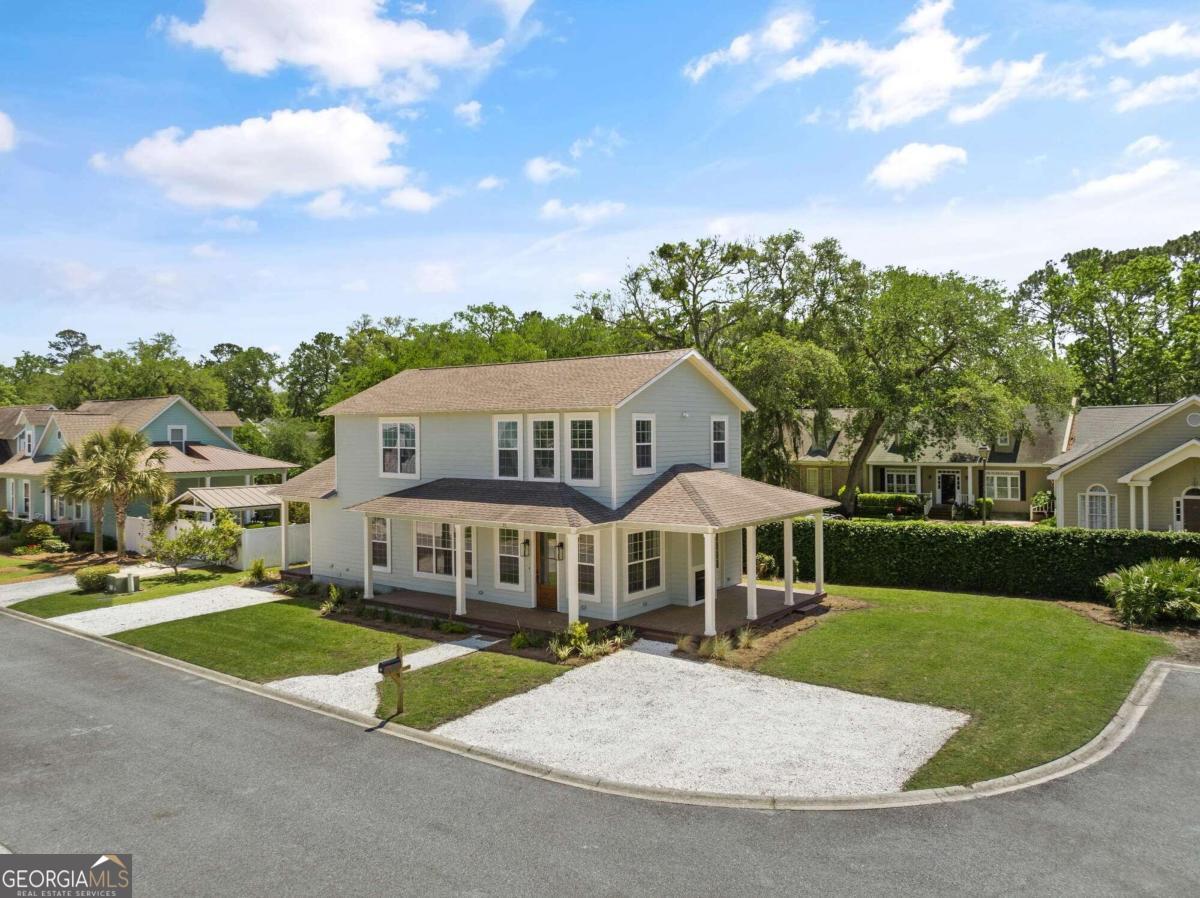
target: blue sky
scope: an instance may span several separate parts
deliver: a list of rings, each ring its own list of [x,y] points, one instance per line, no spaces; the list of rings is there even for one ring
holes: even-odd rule
[[[340,331],[359,313],[440,319],[471,302],[498,301],[522,310],[563,311],[580,291],[614,287],[622,271],[664,240],[761,235],[795,227],[814,239],[832,235],[866,262],[960,271],[1014,283],[1044,261],[1085,245],[1117,247],[1155,242],[1200,227],[1197,112],[1200,107],[1200,17],[1193,3],[913,2],[754,4],[449,0],[445,2],[257,0],[7,4],[0,23],[0,357],[37,349],[58,329],[73,326],[110,347],[157,330],[172,330],[193,357],[224,340],[286,351],[319,329]]]

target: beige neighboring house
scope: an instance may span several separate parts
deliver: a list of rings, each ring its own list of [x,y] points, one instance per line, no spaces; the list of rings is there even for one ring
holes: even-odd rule
[[[985,468],[978,445],[963,439],[948,447],[934,447],[908,459],[893,445],[883,442],[868,456],[863,488],[874,491],[924,494],[931,517],[948,517],[951,506],[985,495],[993,499],[996,517],[1029,518],[1035,495],[1050,492],[1054,502],[1043,510],[1054,514],[1059,525],[1097,529],[1200,530],[1200,396],[1191,396],[1172,404],[1080,407],[1046,425],[1030,410],[1025,426],[992,439]],[[834,409],[827,433],[804,434],[793,467],[793,487],[834,498],[847,479],[849,461],[856,447],[845,429],[855,410]]]

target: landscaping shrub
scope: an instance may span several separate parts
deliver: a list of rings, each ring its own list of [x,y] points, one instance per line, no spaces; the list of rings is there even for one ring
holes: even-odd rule
[[[1116,569],[1163,557],[1200,557],[1200,535],[1184,533],[1028,527],[962,525],[909,522],[890,524],[879,521],[828,520],[824,523],[826,580],[835,583],[933,589],[1066,599],[1106,599],[1098,579]],[[800,579],[813,579],[813,524],[809,519],[796,520],[793,532],[796,573]],[[759,547],[773,556],[782,569],[782,525],[772,524],[759,527]]]
[[[14,537],[10,536],[0,537],[0,553],[8,554],[13,552],[17,544]]]
[[[252,562],[243,581],[243,585],[257,585],[267,582],[268,576],[264,558],[256,558]]]
[[[772,555],[762,552],[758,552],[755,559],[757,576],[762,579],[766,579],[775,575],[777,571],[776,560]]]
[[[1117,612],[1123,623],[1143,625],[1158,623],[1200,623],[1200,561],[1195,558],[1170,559],[1158,558],[1139,564],[1121,568],[1101,578],[1100,585]]]
[[[42,551],[52,553],[63,553],[71,551],[71,546],[66,542],[56,537],[52,537],[42,541],[40,547]]]
[[[36,523],[28,526],[22,534],[22,538],[27,544],[39,543],[47,539],[55,538],[57,535],[54,529],[50,524],[44,523]]]
[[[40,545],[21,545],[12,550],[12,555],[20,557],[28,556],[40,554],[44,551]]]
[[[81,568],[76,572],[75,577],[78,589],[82,592],[99,592],[105,589],[108,575],[118,573],[120,569],[117,564],[106,564],[104,565],[95,565]]]

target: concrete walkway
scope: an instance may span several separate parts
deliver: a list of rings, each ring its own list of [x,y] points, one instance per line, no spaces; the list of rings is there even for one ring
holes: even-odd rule
[[[108,635],[151,625],[275,601],[285,598],[270,588],[248,588],[236,586],[223,586],[210,589],[145,601],[73,613],[54,618],[55,622],[94,635]]]

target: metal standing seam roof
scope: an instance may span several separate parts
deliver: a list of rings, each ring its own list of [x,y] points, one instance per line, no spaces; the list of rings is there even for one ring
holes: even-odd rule
[[[154,450],[161,449],[165,454],[163,465],[165,472],[173,474],[205,474],[232,471],[261,471],[265,470],[280,471],[297,467],[293,463],[258,456],[238,450],[216,445],[188,443],[186,454],[174,446],[153,446]]]
[[[272,492],[272,485],[258,486],[202,487],[191,488],[172,500],[172,504],[184,504],[186,499],[190,497],[196,504],[212,509],[222,509],[239,510],[278,507],[283,500]]]
[[[336,494],[336,457],[331,457],[283,483],[271,488],[278,497],[298,501],[307,501],[315,499],[326,499]]]

